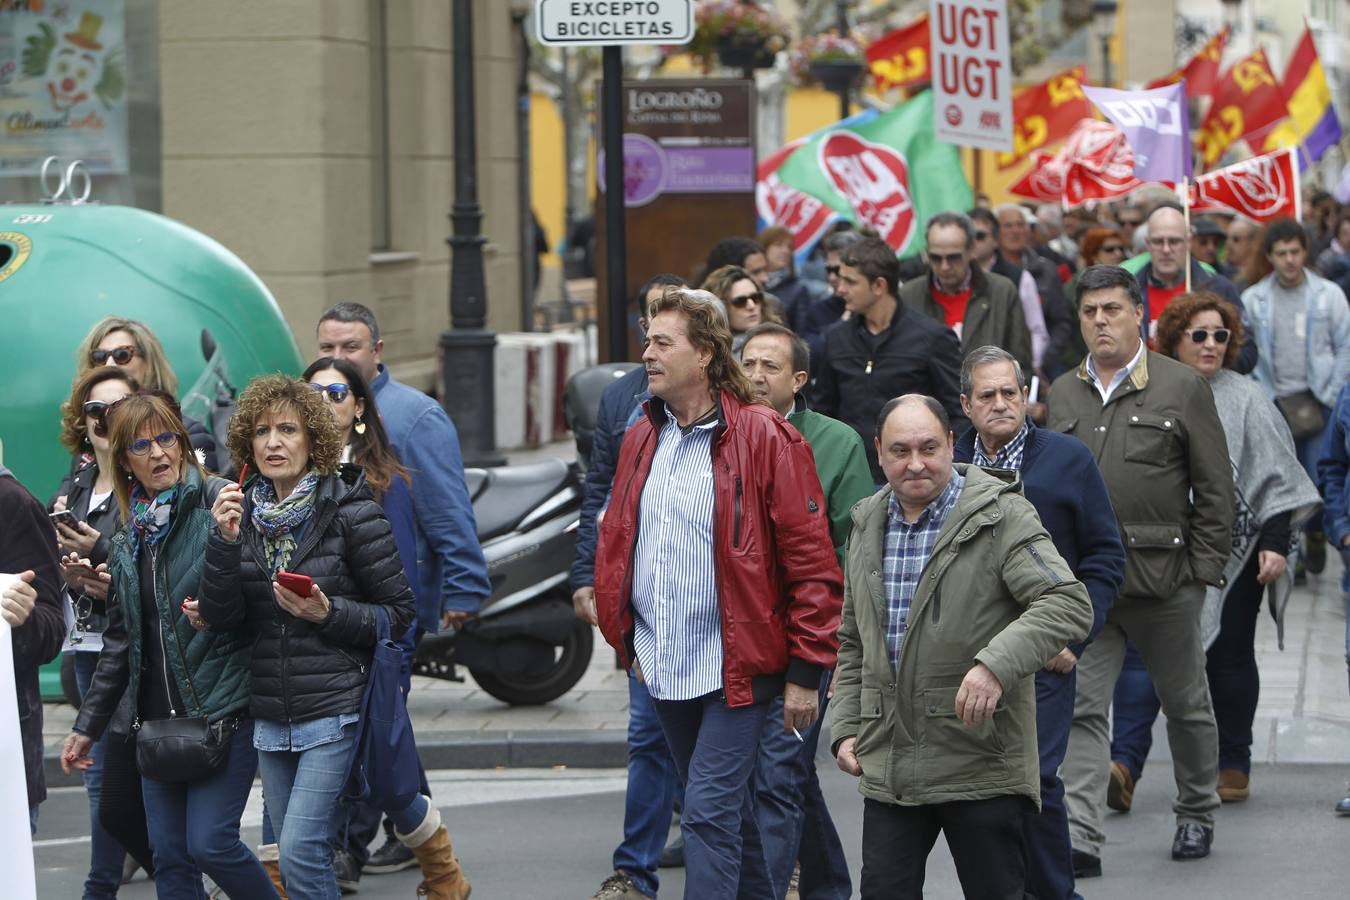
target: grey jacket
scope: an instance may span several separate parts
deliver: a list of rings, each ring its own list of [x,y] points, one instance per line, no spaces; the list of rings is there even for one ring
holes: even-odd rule
[[[1224,433],[1208,383],[1193,369],[1163,355],[1147,351],[1129,377],[1104,405],[1087,372],[1087,360],[1055,381],[1049,399],[1048,425],[1054,430],[1076,436],[1089,447],[1101,468],[1120,527],[1126,551],[1126,570],[1121,596],[1167,600],[1182,585],[1192,580],[1220,586],[1230,550],[1234,515],[1233,480]]]
[[[971,265],[971,296],[967,306],[960,334],[960,346],[962,357],[978,347],[989,345],[998,346],[1015,356],[1025,372],[1032,370],[1031,339],[1016,285],[997,273],[986,273],[977,265]],[[899,290],[898,299],[907,306],[945,324],[943,311],[931,294],[932,275],[930,270],[922,277],[909,280]]]

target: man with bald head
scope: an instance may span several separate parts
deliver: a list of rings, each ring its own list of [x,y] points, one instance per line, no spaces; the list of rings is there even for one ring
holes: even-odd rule
[[[1225,261],[1233,274],[1224,276],[1231,279],[1237,289],[1242,290],[1249,286],[1243,274],[1254,252],[1259,252],[1261,228],[1256,222],[1244,216],[1234,216],[1227,228],[1227,239],[1225,243]]]
[[[1151,258],[1135,273],[1143,299],[1143,323],[1151,342],[1155,322],[1169,303],[1176,297],[1188,291],[1209,291],[1238,307],[1244,326],[1244,339],[1233,368],[1241,374],[1248,374],[1255,368],[1258,354],[1257,347],[1251,336],[1251,324],[1238,292],[1231,281],[1189,256],[1189,247],[1192,231],[1187,228],[1183,212],[1177,204],[1168,202],[1156,207],[1146,219],[1147,235],[1145,246]],[[1187,267],[1191,274],[1189,290],[1186,281]]]
[[[1066,647],[1085,638],[1094,618],[1088,592],[1058,553],[1017,478],[953,463],[953,439],[945,408],[932,397],[910,394],[890,400],[877,416],[874,441],[887,484],[855,507],[845,566],[846,586],[832,724],[833,749],[840,769],[857,777],[864,802],[861,897],[921,897],[927,857],[940,831],[945,834],[966,897],[1022,897],[1025,891],[1022,818],[1040,805],[1034,675]]]

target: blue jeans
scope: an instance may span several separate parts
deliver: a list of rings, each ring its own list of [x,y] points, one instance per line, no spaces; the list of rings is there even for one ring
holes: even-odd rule
[[[1127,641],[1123,665],[1115,686],[1112,703],[1112,734],[1110,759],[1123,764],[1136,782],[1141,778],[1145,762],[1151,749],[1153,725],[1161,708],[1156,692],[1141,655],[1131,640]]]
[[[795,866],[801,862],[799,896],[804,900],[847,900],[853,889],[842,845],[822,796],[815,761],[831,673],[827,671],[822,678],[819,690],[820,715],[800,740],[790,731],[784,731],[784,701],[781,695],[769,703],[761,734],[758,755],[752,781],[755,814],[774,897],[784,896]]]
[[[347,725],[339,740],[300,751],[260,751],[258,755],[269,818],[278,839],[281,873],[288,896],[295,900],[339,900],[331,843],[335,809],[348,776],[355,747],[356,725]]]
[[[1333,429],[1332,408],[1320,406],[1327,426],[1320,435],[1295,441],[1295,453],[1304,469],[1314,484],[1318,484],[1317,463],[1322,454],[1329,432]],[[1319,507],[1302,527],[1304,532],[1321,532],[1323,528],[1323,513]]]
[[[1026,864],[1026,889],[1028,894],[1042,900],[1075,900],[1079,897],[1075,890],[1064,785],[1059,774],[1067,749],[1072,724],[1076,690],[1076,670],[1063,674],[1042,670],[1036,674],[1036,714],[1042,808],[1039,814],[1030,809],[1023,818],[1024,857]]]
[[[105,898],[115,898],[120,887],[125,851],[100,823],[99,806],[102,787],[104,757],[108,739],[106,734],[89,750],[93,765],[82,773],[90,808],[90,867],[84,886],[83,900],[101,900]],[[95,652],[83,652],[75,651],[73,663],[79,697],[83,699],[89,688],[100,654]]]
[[[678,771],[686,786],[680,824],[685,844],[685,900],[731,900],[738,897],[770,900],[773,896],[754,813],[750,782],[757,757],[757,748],[767,709],[766,702],[733,708],[727,706],[721,690],[688,701],[653,700]]]
[[[627,782],[622,842],[616,847],[613,857],[613,869],[628,874],[640,891],[650,897],[657,896],[659,886],[658,863],[670,826],[673,803],[679,787],[679,778],[653,701],[646,687],[630,672],[628,676],[629,708]]]
[[[243,719],[233,738],[226,763],[218,772],[200,781],[183,784],[161,782],[147,776],[142,778],[142,789],[154,858],[156,891],[159,898],[206,900],[201,877],[204,872],[231,897],[275,898],[275,892],[260,862],[240,839],[240,821],[258,765],[252,742],[253,720]]]

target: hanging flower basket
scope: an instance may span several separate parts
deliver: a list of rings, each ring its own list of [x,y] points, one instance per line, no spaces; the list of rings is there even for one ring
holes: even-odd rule
[[[790,36],[788,22],[772,8],[740,0],[709,0],[696,7],[694,36],[688,45],[666,48],[662,51],[687,53],[702,60],[706,69],[715,59],[728,68],[768,68],[773,67],[777,53],[787,48]]]
[[[717,48],[718,61],[725,67],[736,69],[754,69],[773,68],[777,53],[771,49],[767,41],[748,42],[736,40],[719,41]]]
[[[853,34],[843,39],[834,33],[806,36],[793,46],[789,56],[789,70],[795,82],[803,86],[817,84],[829,91],[837,93],[853,86],[865,70],[865,60],[862,48],[864,42],[860,35]]]

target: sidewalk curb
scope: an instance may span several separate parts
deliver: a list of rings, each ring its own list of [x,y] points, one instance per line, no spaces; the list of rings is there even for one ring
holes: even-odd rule
[[[424,769],[550,768],[554,767],[591,768],[622,768],[626,766],[628,752],[626,731],[567,730],[476,731],[417,733],[417,744]],[[48,788],[82,786],[82,779],[78,773],[67,776],[61,772],[59,743],[46,746],[44,766]]]

